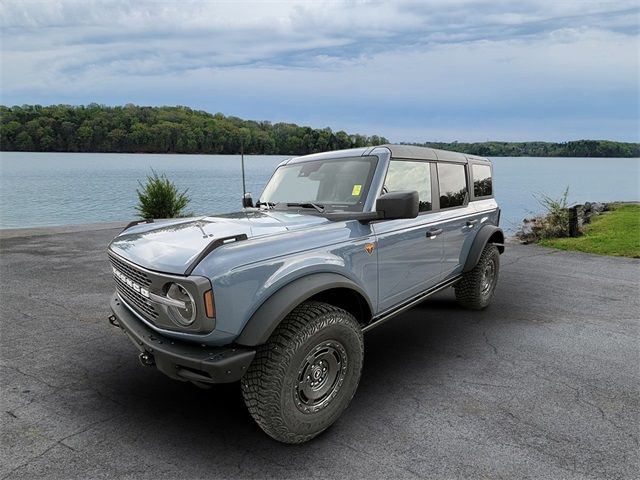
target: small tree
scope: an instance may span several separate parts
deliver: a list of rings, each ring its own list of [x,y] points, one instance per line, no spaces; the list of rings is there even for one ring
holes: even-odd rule
[[[168,179],[164,173],[159,175],[152,168],[152,174],[147,176],[147,182],[143,185],[139,180],[140,189],[136,189],[139,201],[138,205],[135,207],[141,217],[146,219],[163,218],[172,218],[184,216],[184,209],[190,201],[186,188],[183,192],[179,192],[176,186]]]

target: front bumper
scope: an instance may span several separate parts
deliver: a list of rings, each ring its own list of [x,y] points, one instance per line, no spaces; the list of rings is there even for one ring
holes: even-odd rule
[[[146,365],[154,365],[162,372],[173,379],[201,383],[227,383],[237,381],[243,376],[256,353],[253,349],[230,347],[214,347],[175,340],[163,336],[144,325],[124,304],[115,293],[111,299],[110,306],[113,314],[109,319],[111,324],[121,329],[140,351]]]

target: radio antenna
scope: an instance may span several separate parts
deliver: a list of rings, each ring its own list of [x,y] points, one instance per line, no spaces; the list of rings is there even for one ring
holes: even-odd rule
[[[245,173],[244,163],[243,138],[241,141],[241,163],[242,175],[243,195],[243,199],[246,194]]]

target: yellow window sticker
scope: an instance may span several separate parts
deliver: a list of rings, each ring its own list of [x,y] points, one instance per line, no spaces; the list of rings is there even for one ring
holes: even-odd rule
[[[358,184],[353,185],[352,196],[356,196],[360,195],[362,185]]]

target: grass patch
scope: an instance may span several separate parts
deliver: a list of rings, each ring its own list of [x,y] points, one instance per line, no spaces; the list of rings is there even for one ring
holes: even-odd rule
[[[611,210],[593,217],[590,224],[585,225],[582,236],[573,238],[556,238],[540,240],[539,245],[565,250],[571,250],[597,254],[640,258],[640,204],[616,204],[611,206]]]

